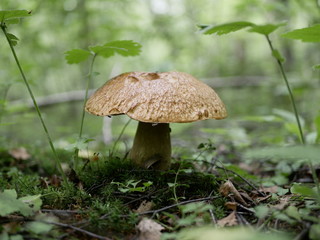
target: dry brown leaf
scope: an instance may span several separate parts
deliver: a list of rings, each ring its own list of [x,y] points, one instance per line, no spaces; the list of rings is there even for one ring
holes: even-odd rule
[[[234,186],[232,182],[229,180],[224,183],[224,184],[220,186],[219,192],[224,196],[226,197],[227,196],[231,193],[233,194],[235,199],[245,206],[247,206],[247,204],[238,191]]]
[[[290,195],[285,195],[280,198],[279,197],[279,202],[278,204],[271,206],[274,208],[279,210],[283,210],[289,203],[289,201],[291,197]]]
[[[237,203],[235,202],[226,202],[225,205],[226,208],[230,210],[236,210],[237,208]]]
[[[221,219],[217,221],[218,226],[222,227],[229,226],[234,226],[238,225],[238,221],[236,215],[236,211],[231,212],[227,217]]]
[[[256,203],[259,203],[264,201],[267,200],[272,197],[272,195],[268,195],[264,197],[256,197],[255,200]]]
[[[138,240],[160,240],[161,236],[161,230],[165,229],[161,226],[161,225],[154,221],[150,219],[145,218],[141,220],[138,225],[137,228],[139,231],[139,235]]]
[[[10,155],[14,158],[18,160],[28,160],[31,156],[27,151],[25,148],[21,147],[19,148],[11,149],[9,152]]]
[[[154,206],[153,202],[149,202],[145,200],[143,201],[142,201],[138,208],[135,210],[133,210],[134,212],[139,214],[145,212],[150,211],[153,207]]]
[[[270,187],[262,187],[259,189],[261,192],[268,193],[278,193],[278,186],[272,186]]]
[[[243,191],[239,191],[239,192],[243,199],[247,200],[248,201],[253,202],[253,200],[249,195],[248,193]]]

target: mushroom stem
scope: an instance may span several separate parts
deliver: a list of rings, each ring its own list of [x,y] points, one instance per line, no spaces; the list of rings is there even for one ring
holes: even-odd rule
[[[152,166],[153,169],[160,170],[165,170],[169,169],[170,165],[171,155],[171,150],[170,129],[168,123],[160,123],[156,124],[143,122],[139,122],[133,145],[128,157],[130,159],[137,165],[145,168],[149,168]]]

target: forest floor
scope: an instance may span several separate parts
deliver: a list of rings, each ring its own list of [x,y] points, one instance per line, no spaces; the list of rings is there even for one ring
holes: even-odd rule
[[[7,150],[2,150],[0,154],[0,190],[0,239],[138,239],[142,240],[167,239],[207,239],[226,238],[223,240],[242,239],[304,239],[320,239],[320,206],[310,168],[304,164],[281,163],[270,160],[245,162],[238,150],[227,144],[217,146],[207,143],[198,145],[197,153],[191,157],[182,155],[173,157],[171,171],[156,171],[137,168],[123,158],[93,154],[87,159],[82,159],[83,164],[78,173],[67,168],[73,153],[63,150],[58,153],[68,173],[68,182],[64,182],[56,172],[49,153],[45,151],[31,152],[23,148]],[[318,176],[320,171],[316,169]]]

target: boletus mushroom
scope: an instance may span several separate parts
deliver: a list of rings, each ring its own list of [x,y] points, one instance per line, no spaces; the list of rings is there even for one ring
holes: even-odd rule
[[[227,116],[227,112],[223,103],[213,89],[204,83],[198,80],[189,74],[180,72],[131,72],[124,73],[111,79],[96,91],[88,100],[85,108],[89,113],[100,116],[110,116],[124,114],[139,122],[132,149],[130,151],[128,156],[135,164],[145,168],[151,168],[161,170],[169,169],[171,160],[171,144],[169,123],[185,123],[208,119],[222,119]]]

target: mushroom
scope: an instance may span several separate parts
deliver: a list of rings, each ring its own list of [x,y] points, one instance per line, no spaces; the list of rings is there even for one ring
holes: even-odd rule
[[[208,119],[222,119],[228,116],[223,103],[213,89],[204,83],[198,80],[189,74],[180,72],[131,72],[124,73],[111,79],[96,91],[88,100],[85,107],[86,111],[92,114],[100,116],[110,116],[124,114],[139,122],[132,149],[130,151],[128,156],[135,164],[145,168],[151,168],[161,170],[169,169],[171,158],[171,147],[169,123],[185,123]]]

